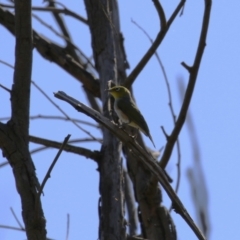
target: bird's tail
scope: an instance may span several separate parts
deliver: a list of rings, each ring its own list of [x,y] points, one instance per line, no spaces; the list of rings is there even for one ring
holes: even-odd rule
[[[152,142],[154,147],[156,148],[155,144],[154,143],[151,135],[150,134],[149,132],[149,136],[148,136],[151,141]]]

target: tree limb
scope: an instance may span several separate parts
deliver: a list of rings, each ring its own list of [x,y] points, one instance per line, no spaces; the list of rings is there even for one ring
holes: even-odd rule
[[[197,76],[201,61],[206,44],[206,40],[210,17],[212,0],[205,0],[205,7],[202,25],[201,34],[199,40],[198,48],[196,54],[193,66],[191,68],[187,89],[184,98],[182,106],[175,126],[169,138],[167,143],[162,157],[160,163],[161,168],[165,168],[170,158],[175,143],[181,130],[186,118],[187,113],[191,100],[195,85],[197,78]]]
[[[77,110],[87,115],[96,121],[101,124],[110,131],[123,142],[127,147],[133,151],[133,153],[140,157],[139,159],[149,171],[153,173],[161,184],[167,193],[169,197],[177,208],[178,212],[188,224],[193,231],[200,240],[205,240],[205,238],[190,216],[168,181],[163,170],[162,169],[148,152],[142,148],[140,146],[135,140],[126,133],[120,129],[112,123],[106,118],[98,112],[86,106],[75,99],[60,91],[53,95],[58,98],[69,103]]]
[[[88,22],[88,21],[84,18],[72,11],[66,8],[60,9],[52,7],[32,7],[32,10],[37,11],[53,12],[56,13],[63,13],[63,14],[71,16],[80,21],[86,24],[87,26]],[[0,3],[0,7],[10,8],[14,8],[14,6],[13,5],[1,4]]]
[[[31,1],[29,0],[24,1],[16,0],[15,3],[15,18],[16,26],[11,29],[16,35],[15,59],[15,63],[13,84],[11,92],[11,107],[12,109],[10,121],[6,124],[0,123],[0,147],[2,148],[3,154],[7,159],[12,167],[17,189],[21,199],[22,209],[22,215],[25,226],[27,237],[30,240],[45,240],[46,238],[45,220],[40,201],[37,208],[34,207],[37,200],[37,191],[39,188],[39,184],[35,172],[35,168],[28,149],[29,119],[30,93],[32,62],[32,38],[31,15]],[[13,16],[12,19],[14,21]]]
[[[74,146],[67,144],[64,146],[64,150],[67,152],[73,153],[84,156],[84,157],[89,158],[97,162],[99,161],[100,157],[100,152],[98,151],[92,151],[88,149]],[[29,136],[29,141],[35,143],[43,145],[47,147],[51,147],[53,148],[60,149],[62,143],[46,139],[33,136]]]
[[[184,4],[186,0],[181,0],[180,2],[173,13],[172,14],[170,18],[163,28],[161,28],[156,38],[151,46],[142,58],[137,65],[130,74],[126,80],[124,84],[125,87],[130,88],[137,77],[142,70],[153,55],[161,43],[165,36],[173,21],[181,9]],[[159,8],[158,12],[159,14],[160,22],[163,21],[162,24],[164,21],[163,12],[161,15],[159,12],[161,8],[162,7],[157,7]],[[155,5],[156,4],[155,2],[157,1],[154,1]]]
[[[100,91],[99,82],[95,77],[83,68],[85,67],[82,66],[69,55],[65,52],[64,48],[61,47],[40,35],[35,31],[33,30],[34,47],[36,47],[37,51],[46,59],[55,63],[67,72],[84,85],[84,87],[96,97],[100,97]],[[14,15],[8,11],[4,10],[0,7],[0,24],[4,25],[15,37],[15,24]]]
[[[60,147],[58,152],[50,166],[44,178],[42,183],[41,184],[40,189],[38,193],[38,199],[40,202],[40,197],[43,191],[45,185],[47,181],[50,177],[50,175],[54,167],[62,152],[67,143],[71,136],[71,135],[68,134],[65,138],[63,142]],[[36,203],[38,204],[38,200]]]

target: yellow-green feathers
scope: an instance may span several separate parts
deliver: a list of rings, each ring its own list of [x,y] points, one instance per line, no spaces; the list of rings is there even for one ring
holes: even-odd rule
[[[119,118],[122,122],[127,124],[142,131],[145,135],[149,137],[155,148],[155,145],[152,138],[147,124],[144,118],[134,102],[128,89],[122,86],[115,86],[115,87],[108,89],[109,93],[114,97],[115,101],[114,105],[114,109],[117,114]]]

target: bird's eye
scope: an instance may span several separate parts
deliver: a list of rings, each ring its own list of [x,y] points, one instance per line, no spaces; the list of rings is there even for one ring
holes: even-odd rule
[[[119,91],[120,91],[120,88],[117,88],[114,90]]]

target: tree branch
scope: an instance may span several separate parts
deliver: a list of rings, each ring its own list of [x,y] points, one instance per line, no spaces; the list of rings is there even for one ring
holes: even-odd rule
[[[50,175],[54,167],[62,152],[68,141],[71,136],[71,135],[68,134],[65,138],[62,144],[61,145],[61,146],[55,157],[46,174],[40,187],[40,189],[38,193],[38,199],[40,202],[40,197],[43,191],[45,185],[47,181],[51,176]],[[36,203],[38,204],[38,200]]]
[[[32,10],[37,11],[41,11],[59,13],[63,13],[63,14],[71,16],[80,21],[86,24],[87,26],[88,22],[85,18],[84,18],[72,11],[66,8],[60,9],[52,7],[32,7]],[[14,6],[13,5],[1,4],[0,3],[0,7],[9,8],[14,8]]]
[[[212,1],[210,0],[205,0],[205,7],[202,25],[202,28],[200,37],[198,47],[193,65],[190,72],[188,85],[187,88],[184,98],[183,102],[175,127],[170,135],[162,157],[160,163],[161,168],[165,168],[170,158],[175,143],[181,130],[186,118],[187,113],[190,103],[194,89],[200,64],[206,44],[206,40],[209,23],[211,10],[211,5]]]
[[[186,0],[181,0],[180,2],[173,13],[165,26],[163,26],[159,32],[155,40],[149,49],[137,65],[130,74],[126,80],[124,84],[125,87],[130,88],[137,77],[142,70],[153,55],[161,43],[165,36],[173,21],[184,4]],[[162,13],[161,15],[159,12],[160,22],[162,23],[164,22],[164,18]],[[158,12],[161,9],[160,6]],[[155,0],[154,3],[156,2]]]
[[[176,116],[173,108],[172,97],[169,81],[163,64],[157,51],[156,50],[155,55],[162,71],[167,89],[168,95],[168,99],[169,103],[168,103],[173,121],[175,127],[176,123]],[[177,163],[177,178],[175,191],[176,191],[177,194],[180,185],[181,173],[181,155],[180,142],[178,138],[177,138],[176,142],[177,146],[177,154],[178,158]],[[153,41],[150,37],[148,33],[139,25],[134,21],[132,19],[132,21],[139,29],[143,31],[143,32],[148,38],[151,43],[153,43]],[[161,126],[163,133],[167,140],[168,140],[169,137],[166,132],[163,126]]]
[[[64,146],[64,150],[67,152],[73,153],[84,156],[84,157],[89,158],[97,162],[99,161],[100,157],[100,152],[98,151],[92,151],[88,149],[74,146],[67,144]],[[46,139],[33,136],[29,136],[29,141],[34,143],[44,145],[44,146],[53,148],[60,149],[62,143]]]
[[[63,92],[58,92],[53,95],[58,98],[69,103],[77,110],[87,115],[96,121],[101,124],[110,131],[124,143],[127,147],[133,151],[133,154],[136,154],[147,169],[154,174],[165,190],[180,214],[188,224],[194,232],[199,239],[205,240],[205,238],[192,219],[185,208],[173,189],[172,188],[167,179],[164,172],[161,167],[157,164],[155,160],[147,151],[140,147],[140,145],[131,137],[112,123],[106,118],[98,112],[86,106],[75,99],[69,96]]]
[[[39,53],[46,59],[55,63],[67,72],[84,85],[84,87],[96,97],[100,97],[100,91],[99,82],[95,77],[83,68],[85,67],[82,66],[69,55],[66,53],[65,49],[61,47],[47,39],[46,39],[40,35],[35,31],[33,32],[34,45]],[[15,36],[15,26],[14,15],[8,11],[4,10],[0,7],[0,23],[4,26]]]
[[[80,60],[77,55],[74,47],[73,46],[72,40],[69,32],[61,15],[60,14],[53,11],[52,13],[57,23],[61,30],[66,42],[66,46],[65,50],[73,57],[75,61],[80,62]],[[55,3],[54,1],[48,1],[49,6],[48,7],[56,8]]]

